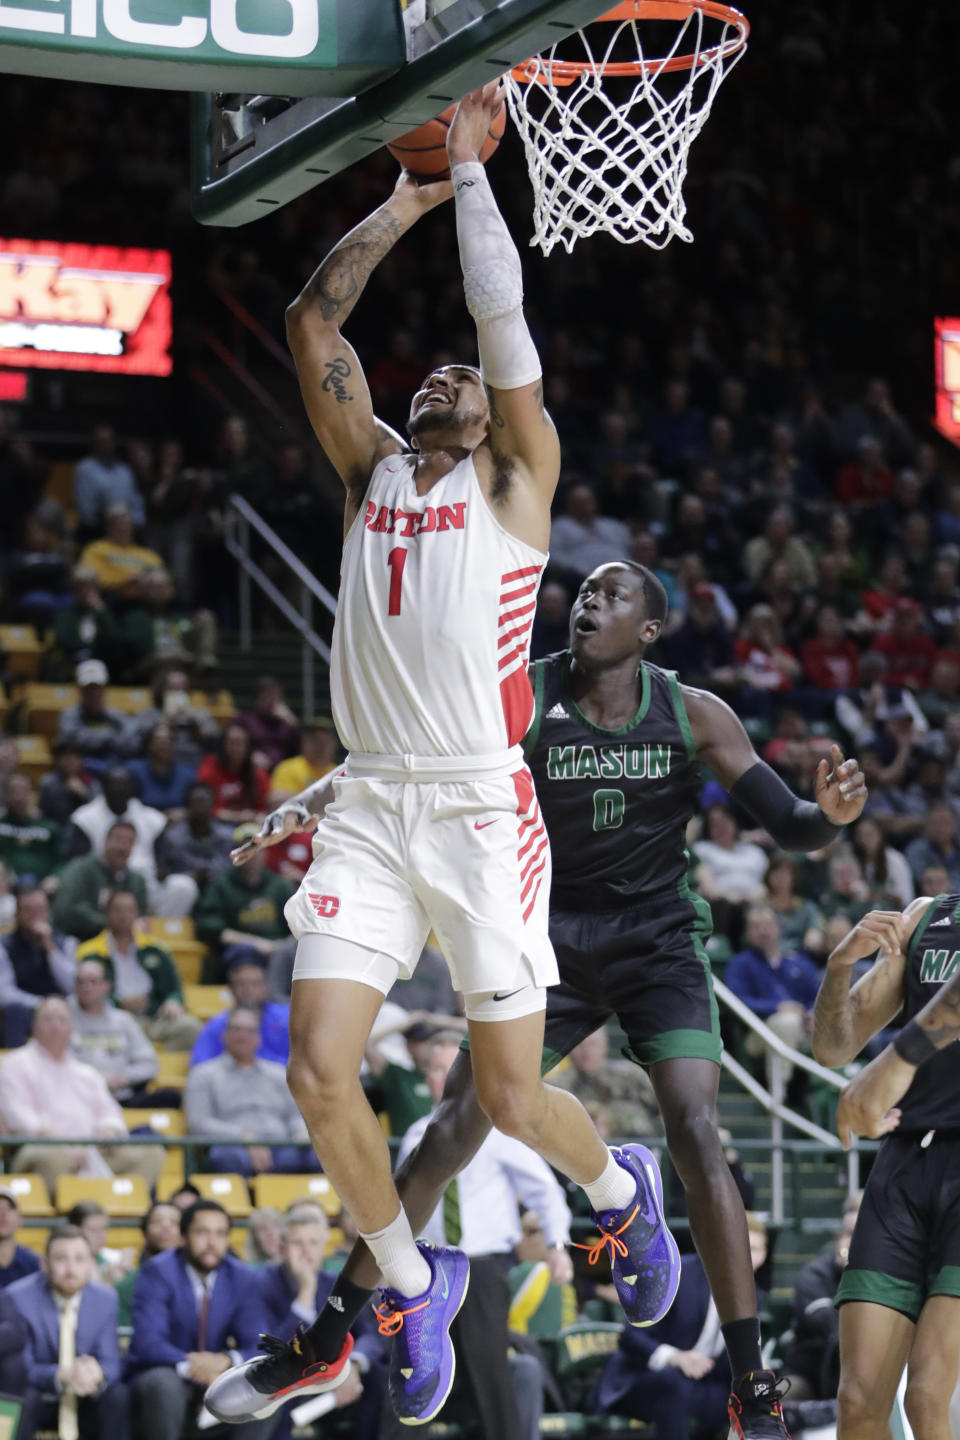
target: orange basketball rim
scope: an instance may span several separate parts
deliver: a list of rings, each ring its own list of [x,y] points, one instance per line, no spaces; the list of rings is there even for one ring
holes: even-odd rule
[[[598,17],[594,24],[660,20],[683,21],[695,12],[734,28],[735,32],[719,44],[699,51],[659,58],[641,56],[634,60],[618,61],[599,60],[589,61],[546,60],[535,56],[512,70],[513,79],[521,83],[545,81],[555,86],[571,85],[586,72],[612,77],[626,78],[645,73],[666,73],[703,67],[728,60],[744,48],[750,35],[749,21],[738,9],[719,0],[622,0],[614,8]]]

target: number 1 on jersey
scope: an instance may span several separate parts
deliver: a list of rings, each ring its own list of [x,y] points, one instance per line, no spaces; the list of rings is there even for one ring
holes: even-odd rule
[[[401,594],[403,573],[408,551],[403,547],[396,547],[389,552],[387,559],[391,573],[389,593],[388,610],[388,616],[398,616],[401,612]]]

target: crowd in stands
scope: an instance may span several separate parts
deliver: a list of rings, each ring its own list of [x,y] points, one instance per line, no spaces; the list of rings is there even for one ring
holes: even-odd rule
[[[176,277],[175,378],[149,420],[115,407],[82,416],[88,440],[46,434],[36,412],[0,408],[0,621],[35,627],[40,651],[35,679],[73,688],[57,719],[49,768],[27,767],[17,741],[30,734],[21,675],[7,652],[0,760],[0,1106],[13,1184],[39,1175],[52,1203],[64,1179],[124,1177],[164,1193],[142,1216],[143,1249],[119,1245],[103,1214],[64,1212],[41,1276],[20,1224],[21,1192],[0,1186],[0,1392],[27,1396],[30,1429],[173,1440],[195,1418],[205,1384],[264,1330],[286,1333],[315,1310],[349,1239],[315,1207],[257,1211],[244,1242],[259,1271],[230,1253],[230,1217],[189,1188],[174,1196],[144,1113],[179,1114],[212,1176],[293,1177],[303,1198],[318,1178],[283,1081],[293,951],[282,908],[310,861],[309,837],[296,836],[237,870],[228,857],[270,806],[327,772],[339,756],[334,732],[299,715],[267,675],[245,710],[224,705],[218,668],[222,632],[236,624],[234,567],[222,543],[229,495],[245,497],[332,591],[338,576],[338,519],[323,459],[250,415],[224,414],[186,377],[203,357],[202,327],[218,328],[224,292],[279,340],[284,309],[332,243],[387,193],[392,163],[377,156],[244,232],[204,231],[189,219],[184,99],[7,77],[8,148],[0,195],[24,235],[172,247]],[[591,240],[569,257],[524,255],[527,307],[544,362],[546,399],[563,441],[564,468],[535,628],[535,656],[564,647],[571,596],[589,567],[627,555],[654,569],[668,590],[671,616],[651,658],[732,702],[765,759],[803,796],[833,741],[860,759],[871,791],[865,815],[830,852],[801,858],[779,854],[708,775],[691,835],[692,883],[714,908],[713,961],[734,991],[789,1043],[806,1049],[823,958],[865,911],[960,887],[960,463],[927,429],[929,321],[957,285],[959,169],[950,117],[957,18],[937,4],[905,21],[897,8],[812,1],[793,14],[755,17],[751,48],[693,149],[687,195],[697,245],[652,253]],[[419,244],[406,240],[377,271],[350,323],[380,415],[402,428],[410,394],[435,362],[473,356],[451,220],[429,217],[430,267]],[[608,1407],[661,1424],[684,1407],[708,1429],[720,1395],[703,1280],[692,1266],[671,1329],[627,1336],[603,1375]],[[430,1076],[462,1026],[442,960],[428,949],[412,982],[384,1008],[367,1052],[367,1088],[399,1138],[433,1106]],[[576,1089],[606,1135],[660,1133],[648,1082],[598,1035],[582,1045],[558,1081]],[[825,1303],[846,1253],[839,1242],[799,1280],[788,1366],[799,1394],[828,1400],[836,1390],[835,1313]],[[382,1350],[367,1326],[345,1392],[361,1440],[373,1440],[382,1392]],[[545,1222],[532,1212],[501,1242],[532,1266],[512,1331],[549,1267]],[[515,235],[529,234],[529,195],[508,137],[490,173]],[[498,1440],[532,1424],[534,1382],[521,1364],[511,1377],[521,1417],[485,1416]],[[595,1296],[579,1282],[576,1300],[554,1283],[555,1328]],[[923,104],[896,110],[903,75],[922,76]],[[732,1032],[746,1062],[763,1069],[751,1040]],[[132,710],[117,699],[131,685],[145,692]]]

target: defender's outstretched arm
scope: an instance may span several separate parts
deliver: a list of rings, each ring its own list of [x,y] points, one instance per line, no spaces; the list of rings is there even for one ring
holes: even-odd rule
[[[559,477],[560,449],[556,431],[544,407],[541,363],[523,315],[522,269],[517,249],[496,204],[485,169],[477,157],[491,121],[504,102],[501,81],[495,81],[463,99],[449,128],[447,145],[454,187],[458,238],[467,307],[477,326],[481,371],[490,399],[490,444],[494,454],[520,463],[519,480],[527,479],[546,503],[551,502]]]
[[[730,706],[711,693],[683,685],[682,691],[699,759],[708,764],[733,799],[744,806],[771,835],[778,846],[789,851],[808,852],[826,847],[842,833],[842,827],[858,819],[867,800],[865,780],[856,759],[845,760],[838,746],[831,746],[831,762],[821,758],[815,778],[815,802],[805,801],[796,796],[774,770],[759,758],[742,724]]]
[[[407,448],[401,438],[375,418],[367,383],[354,350],[343,337],[339,329],[351,313],[374,269],[398,240],[422,215],[449,197],[453,191],[446,181],[419,187],[407,172],[403,172],[391,197],[333,248],[286,312],[287,339],[296,365],[305,407],[319,441],[354,502],[358,502],[376,464],[387,455]]]

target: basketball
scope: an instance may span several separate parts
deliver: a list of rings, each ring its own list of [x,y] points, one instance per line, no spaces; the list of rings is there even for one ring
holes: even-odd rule
[[[438,116],[387,145],[387,148],[399,164],[420,180],[437,180],[449,178],[449,168],[446,150],[447,131],[457,107],[452,104]],[[504,105],[493,117],[478,157],[484,165],[495,152],[504,133],[506,118],[506,110]]]

